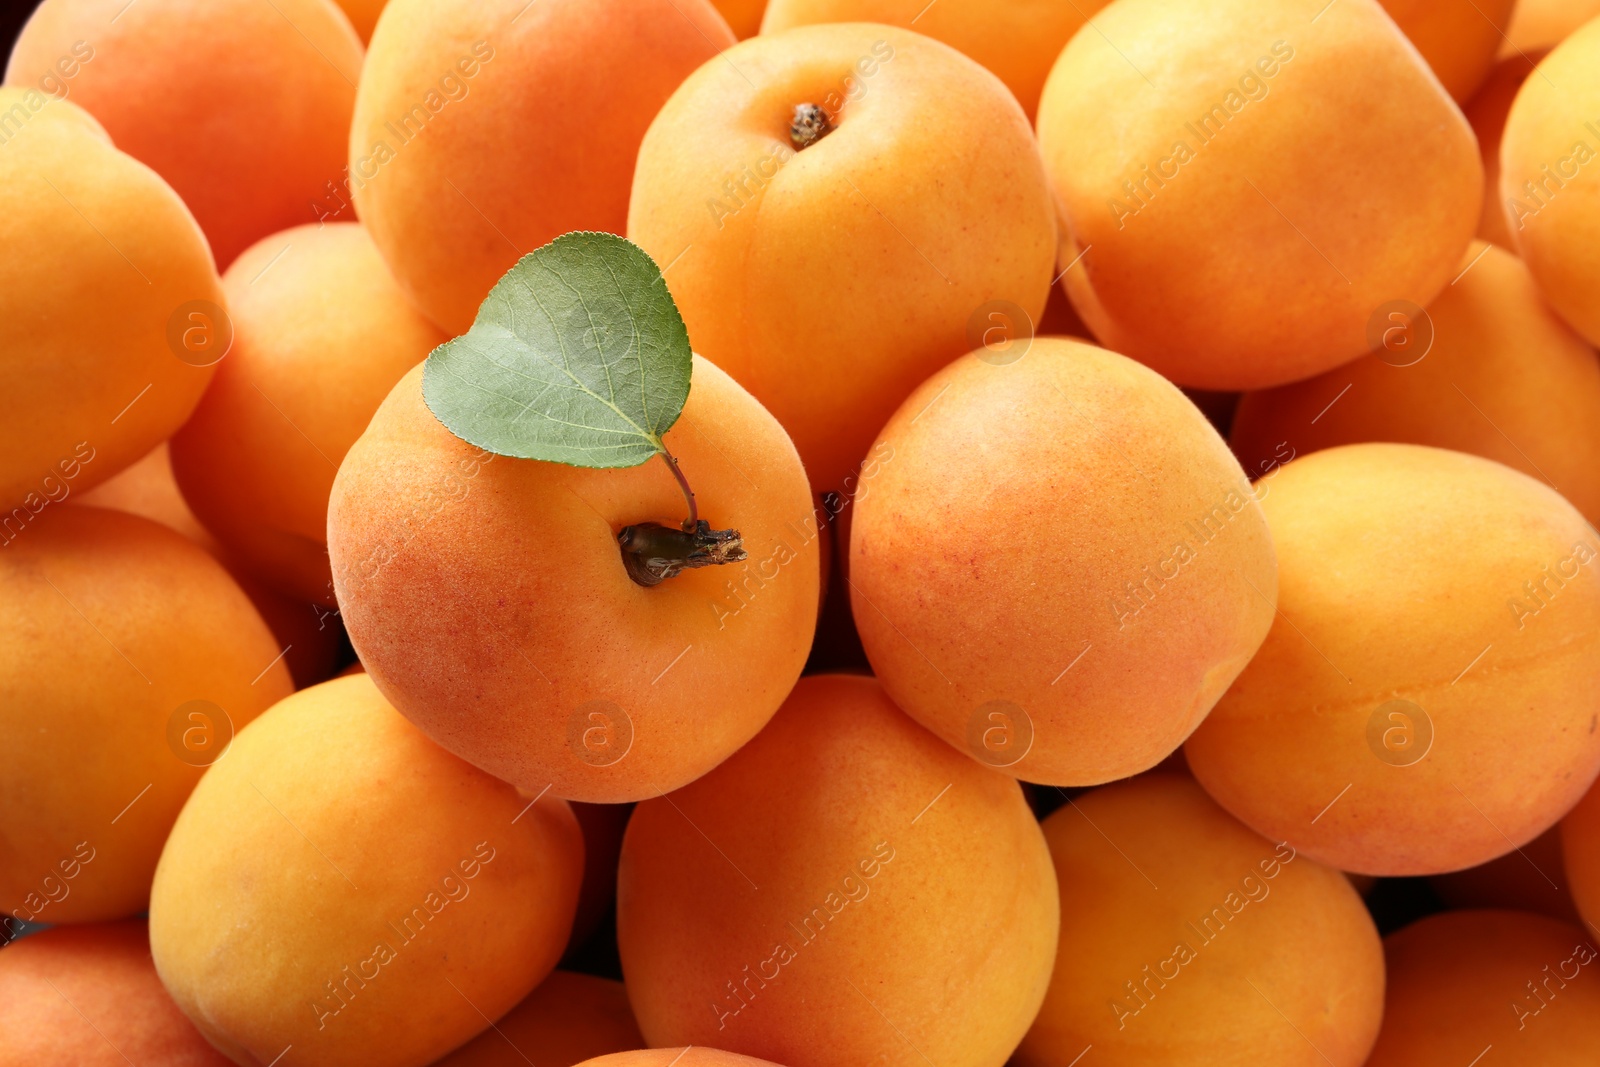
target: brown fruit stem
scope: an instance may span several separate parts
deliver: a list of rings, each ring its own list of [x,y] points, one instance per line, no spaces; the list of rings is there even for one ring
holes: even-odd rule
[[[748,557],[738,530],[712,530],[708,522],[699,519],[695,497],[675,457],[663,447],[663,456],[685,496],[689,512],[688,517],[677,530],[651,521],[625,527],[617,534],[624,564],[631,579],[641,586],[653,587],[685,570],[744,561]]]
[[[832,131],[833,126],[826,112],[818,105],[809,102],[796,105],[790,127],[791,139],[797,149],[802,149],[814,143]]]

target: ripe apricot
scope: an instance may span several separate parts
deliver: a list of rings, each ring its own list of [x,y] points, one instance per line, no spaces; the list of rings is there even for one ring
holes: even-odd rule
[[[297,689],[325,680],[334,674],[345,655],[344,633],[337,611],[326,606],[295,600],[270,588],[239,564],[199,521],[183,497],[172,472],[168,443],[164,442],[140,460],[81,496],[73,497],[73,502],[130,513],[166,525],[206,550],[227,568],[273,633]]]
[[[452,436],[422,402],[420,367],[402,379],[343,461],[329,504],[329,547],[342,615],[362,664],[392,703],[446,749],[527,790],[601,804],[637,800],[679,787],[708,771],[756,734],[792,688],[812,642],[819,594],[818,537],[804,471],[783,429],[750,395],[712,364],[696,356],[689,399],[666,441],[695,490],[703,519],[742,532],[747,562],[687,571],[648,589],[629,579],[616,538],[623,527],[640,522],[675,523],[683,516],[684,500],[665,463],[605,471],[496,456]]]
[[[617,1053],[587,1061],[579,1067],[779,1067],[768,1061],[721,1051],[701,1046],[692,1046],[680,1049],[656,1049]]]
[[[1293,0],[1223,0],[1200,8],[1184,0],[1122,0],[1095,16],[1096,32],[1077,33],[1056,62],[1041,99],[1037,130],[1063,220],[1062,284],[1100,343],[1150,365],[1181,385],[1219,390],[1261,388],[1317,374],[1366,351],[1368,322],[1384,303],[1399,299],[1425,305],[1449,280],[1479,216],[1483,179],[1471,128],[1417,53],[1374,0],[1312,5]]]
[[[233,733],[293,688],[271,634],[224,568],[198,547],[156,523],[115,511],[74,506],[52,509],[0,552],[0,734],[13,739],[0,780],[0,911],[19,920],[44,923],[85,922],[125,917],[144,909],[163,840],[205,766],[220,757]]]
[[[1460,263],[1461,274],[1425,310],[1398,308],[1374,353],[1312,379],[1244,395],[1233,423],[1232,444],[1246,470],[1260,478],[1293,457],[1331,446],[1368,441],[1404,442],[1454,449],[1490,458],[1551,484],[1591,520],[1600,521],[1600,439],[1592,431],[1600,422],[1600,364],[1593,349],[1548,308],[1522,261],[1501,248],[1477,242]]]
[[[945,1063],[1001,1067],[1033,1019],[1049,978],[1059,918],[1055,878],[1041,832],[1015,782],[951,750],[900,713],[872,678],[815,674],[804,679],[765,730],[718,769],[675,793],[639,804],[625,836],[619,880],[618,942],[630,997],[644,1035],[652,1045],[709,1045],[800,1067]]]
[[[69,1064],[73,1067],[124,1067],[128,1064],[160,1064],[164,1067],[229,1067],[230,1061],[211,1047],[171,1000],[151,964],[144,920],[52,928],[24,939],[0,954],[0,1067],[37,1067],[42,1064]]]
[[[410,305],[361,225],[351,222],[297,227],[258,242],[238,258],[223,279],[234,330],[234,345],[192,417],[171,441],[172,468],[187,501],[234,558],[276,590],[303,603],[335,603],[326,547],[327,503],[338,465],[396,382],[448,338]]]
[[[1515,248],[1508,227],[1501,199],[1497,194],[1500,170],[1500,147],[1505,123],[1517,92],[1544,53],[1541,49],[1531,53],[1510,55],[1499,61],[1491,70],[1481,87],[1464,106],[1464,112],[1477,138],[1485,176],[1485,192],[1477,233],[1478,237],[1507,249]]]
[[[1600,636],[1600,581],[1593,573],[1600,553],[1592,526],[1552,488],[1498,463],[1462,453],[1405,444],[1357,444],[1299,457],[1257,485],[1280,561],[1278,617],[1261,649],[1186,745],[1193,776],[1222,806],[1262,834],[1340,869],[1376,875],[1429,875],[1475,866],[1536,838],[1576,803],[1600,769],[1600,734],[1595,731],[1600,679],[1593,665]]]
[[[1466,103],[1481,86],[1493,65],[1510,23],[1515,0],[1380,0],[1384,8],[1405,35],[1416,47],[1445,88],[1457,103]]]
[[[239,1063],[269,1063],[292,1045],[296,1063],[423,1067],[470,1038],[514,1006],[555,966],[572,920],[582,868],[582,836],[566,803],[547,797],[531,801],[434,745],[389,706],[366,676],[327,682],[284,699],[237,737],[227,757],[203,778],[172,830],[157,871],[150,906],[150,937],[156,968],[175,1001],[213,1044]]]
[[[530,5],[524,0],[390,0],[364,69],[349,141],[349,180],[358,212],[401,284],[427,315],[452,334],[465,333],[489,289],[520,257],[565,232],[584,229],[622,234],[639,143],[656,112],[688,74],[735,39],[708,0],[552,0]]]
[[[1561,855],[1574,905],[1586,925],[1592,930],[1600,920],[1600,791],[1591,789],[1560,824]]]
[[[1385,941],[1388,981],[1383,1027],[1367,1067],[1411,1067],[1418,1064],[1470,1064],[1475,1058],[1504,1067],[1588,1067],[1600,1059],[1600,981],[1596,981],[1596,952],[1592,935],[1573,925],[1536,915],[1511,911],[1451,911],[1427,917],[1390,935]]]
[[[1222,811],[1188,776],[1156,773],[1090,791],[1054,812],[1042,823],[1061,889],[1061,940],[1045,1004],[1013,1060],[1020,1067],[1060,1067],[1092,1046],[1094,1059],[1111,1067],[1166,1063],[1209,1067],[1249,1063],[1288,1067],[1360,1067],[1376,1036],[1382,1013],[1384,973],[1379,935],[1358,894],[1342,874],[1262,838]]]
[[[139,0],[43,0],[21,32],[6,69],[6,85],[29,85],[54,72],[63,56],[82,60],[69,84],[70,97],[97,118],[120,149],[149,165],[175,189],[203,228],[219,266],[225,269],[242,250],[266,235],[318,217],[314,204],[340,175],[362,57],[361,42],[332,0]]]
[[[742,39],[754,36],[761,31],[763,15],[768,5],[766,0],[712,0],[713,4],[726,21],[737,38]]]
[[[991,316],[1038,321],[1048,290],[1057,235],[1045,177],[1026,117],[998,78],[947,46],[905,30],[862,24],[806,26],[745,41],[694,73],[661,109],[641,147],[629,211],[629,235],[662,265],[697,350],[728,372],[768,407],[793,437],[816,492],[847,492],[877,430],[924,377],[979,343]],[[810,104],[824,112],[832,132],[797,150],[790,130],[798,106]]]
[[[1019,358],[985,349],[962,358],[925,382],[889,421],[872,451],[879,459],[855,500],[849,577],[854,615],[866,653],[889,695],[915,719],[957,748],[1024,780],[1060,785],[1094,785],[1151,768],[1183,742],[1249,660],[1270,628],[1277,586],[1272,541],[1247,479],[1215,430],[1178,389],[1144,366],[1081,341],[1037,337]]]
[[[1534,912],[1565,922],[1578,924],[1582,922],[1574,904],[1562,856],[1561,833],[1565,820],[1522,847],[1476,867],[1430,878],[1428,884],[1450,909],[1495,908]]]
[[[1539,62],[1536,72],[1525,80],[1512,105],[1503,130],[1500,152],[1499,194],[1512,241],[1551,306],[1592,343],[1600,344],[1600,303],[1593,294],[1600,283],[1600,209],[1600,164],[1596,163],[1600,134],[1594,120],[1600,112],[1600,21],[1591,21],[1572,34]]]
[[[644,1044],[628,1002],[626,990],[621,982],[579,973],[558,970],[550,973],[539,986],[490,1028],[458,1050],[438,1061],[435,1067],[517,1067],[533,1061],[543,1067],[567,1067],[608,1054],[639,1048]]]
[[[50,99],[37,89],[0,89],[0,343],[0,374],[7,383],[0,397],[0,541],[9,541],[52,505],[109,478],[171,435],[188,416],[204,390],[222,353],[202,335],[221,320],[222,293],[204,238],[179,197],[149,168],[114,148],[94,119],[72,103]]]
[[[1523,54],[1531,55],[1535,52],[1552,48],[1584,24],[1600,14],[1600,0],[1518,0],[1513,11],[1505,42],[1501,46],[1501,58]]]
[[[923,7],[894,0],[770,0],[760,29],[767,35],[802,25],[835,22],[873,22],[916,31],[953,47],[995,73],[1011,91],[1032,122],[1048,72],[1069,40],[1108,0],[1061,3],[1051,0],[1035,0],[997,5],[980,0],[945,0]]]

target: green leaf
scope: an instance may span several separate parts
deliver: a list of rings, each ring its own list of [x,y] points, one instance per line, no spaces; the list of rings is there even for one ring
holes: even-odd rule
[[[689,391],[693,359],[686,328],[656,264],[642,249],[621,237],[600,233],[568,233],[521,259],[491,290],[468,333],[437,348],[425,361],[422,395],[428,407],[453,435],[497,454],[595,468],[635,467],[665,450],[661,437],[679,417]]]

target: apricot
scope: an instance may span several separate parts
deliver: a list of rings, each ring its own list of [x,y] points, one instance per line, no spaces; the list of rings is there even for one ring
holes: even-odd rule
[[[1366,351],[1369,322],[1387,301],[1426,303],[1451,279],[1480,213],[1482,173],[1471,129],[1430,70],[1374,0],[1312,5],[1292,0],[1223,0],[1200,8],[1184,0],[1122,0],[1095,16],[1096,32],[1081,32],[1065,47],[1046,84],[1037,119],[1040,143],[1062,215],[1061,280],[1074,304],[1101,344],[1148,364],[1181,385],[1218,390],[1262,388],[1321,373]]]
[[[1461,274],[1425,310],[1397,308],[1379,346],[1372,354],[1312,379],[1244,395],[1233,423],[1232,444],[1246,470],[1259,478],[1293,457],[1332,446],[1367,441],[1403,442],[1454,449],[1490,458],[1552,485],[1592,521],[1600,521],[1600,440],[1593,431],[1600,422],[1600,364],[1593,349],[1548,308],[1522,261],[1503,249],[1477,242],[1460,263]]]
[[[778,1067],[768,1061],[721,1051],[701,1046],[692,1046],[680,1049],[658,1049],[616,1053],[584,1062],[580,1067]]]
[[[380,15],[388,0],[337,0],[338,4],[350,21],[352,26],[363,43],[370,41],[373,30]]]
[[[236,730],[293,688],[273,637],[236,584],[212,557],[168,528],[121,512],[74,506],[50,509],[0,553],[0,733],[12,739],[0,784],[0,911],[16,919],[40,923],[88,922],[125,917],[145,909],[155,865],[170,827],[205,766],[219,758]]]
[[[1068,41],[1109,0],[1084,0],[1072,3],[1041,0],[996,5],[982,0],[945,0],[923,7],[894,0],[770,0],[761,28],[766,35],[803,25],[834,22],[873,22],[914,30],[957,49],[998,76],[1021,104],[1031,123],[1049,71]]]
[[[1533,840],[1576,803],[1600,769],[1600,734],[1595,731],[1600,679],[1593,665],[1600,636],[1600,596],[1594,530],[1554,489],[1506,466],[1462,453],[1406,444],[1356,444],[1296,458],[1257,486],[1279,556],[1278,618],[1262,647],[1186,745],[1195,779],[1226,809],[1259,832],[1339,869],[1382,876],[1436,874],[1475,866]]]
[[[183,497],[172,472],[168,443],[163,442],[140,460],[81,496],[74,497],[72,502],[131,513],[165,525],[199,545],[224,564],[273,633],[297,689],[331,678],[345,656],[345,637],[337,611],[323,605],[294,600],[268,587],[236,561],[198,520]]]
[[[1573,903],[1585,926],[1592,931],[1600,921],[1600,793],[1592,788],[1560,823],[1561,863],[1565,870]]]
[[[189,415],[213,374],[209,365],[222,355],[206,331],[221,321],[222,292],[203,237],[180,198],[149,168],[114,148],[94,119],[71,103],[51,99],[36,89],[0,89],[0,345],[0,374],[7,384],[0,398],[0,541],[9,542],[53,504],[107,479],[170,436]]]
[[[1024,780],[1059,785],[1097,784],[1148,769],[1169,755],[1192,732],[1260,645],[1272,623],[1277,581],[1271,538],[1247,479],[1215,430],[1177,388],[1143,365],[1083,342],[1037,337],[1021,355],[985,349],[962,358],[922,384],[883,429],[855,502],[849,578],[855,619],[868,657],[889,695],[916,720],[957,748]]]
[[[723,17],[737,38],[742,39],[754,36],[761,31],[763,15],[768,5],[767,0],[712,0],[713,5]]]
[[[36,1067],[41,1064],[70,1064],[74,1067],[123,1067],[127,1064],[160,1064],[164,1067],[228,1067],[230,1061],[213,1049],[180,1011],[160,983],[150,959],[145,923],[139,919],[119,922],[50,929],[24,939],[0,954],[0,1067]]]
[[[695,357],[689,401],[665,440],[697,494],[701,516],[715,528],[740,530],[748,557],[745,563],[686,571],[649,589],[635,584],[626,571],[616,537],[630,523],[681,521],[684,498],[664,462],[619,470],[596,470],[493,455],[452,436],[422,402],[420,367],[401,380],[343,461],[329,504],[329,545],[338,599],[353,645],[379,689],[430,737],[457,755],[529,791],[596,803],[628,802],[678,788],[711,769],[757,733],[789,693],[805,662],[816,623],[820,576],[813,504],[800,461],[781,427],[753,398],[710,362]]]
[[[360,224],[350,222],[298,227],[256,243],[236,260],[223,279],[234,330],[234,345],[195,412],[171,442],[172,468],[187,501],[232,555],[270,587],[302,603],[335,603],[326,547],[327,503],[338,465],[397,381],[448,338],[410,305]]]
[[[1380,0],[1383,7],[1405,35],[1416,47],[1445,88],[1457,103],[1466,103],[1480,87],[1489,73],[1510,24],[1515,0]]]
[[[1383,1027],[1367,1067],[1409,1067],[1416,1064],[1471,1063],[1474,1057],[1506,1067],[1586,1067],[1600,1058],[1600,983],[1594,980],[1596,953],[1591,935],[1575,926],[1541,916],[1511,911],[1451,911],[1427,917],[1390,935],[1385,941],[1388,981]]]
[[[1600,108],[1600,21],[1592,21],[1575,31],[1538,63],[1537,70],[1522,83],[1506,120],[1500,147],[1499,194],[1512,241],[1550,305],[1590,342],[1600,344],[1600,302],[1593,297],[1600,282],[1600,250],[1594,246],[1600,231],[1600,165],[1586,166],[1595,162],[1600,136],[1589,128]]]
[[[427,315],[453,335],[466,332],[489,289],[523,255],[569,230],[623,232],[639,143],[656,112],[685,77],[735,40],[709,0],[523,0],[392,0],[370,45],[349,138],[349,180],[358,213],[403,287]]]
[[[543,1067],[567,1067],[608,1054],[639,1048],[644,1043],[629,1006],[626,991],[621,982],[579,973],[558,970],[550,973],[538,987],[489,1029],[458,1050],[438,1061],[435,1067],[519,1067],[533,1061]]]
[[[56,72],[67,78],[62,59],[78,61],[67,85],[72,98],[97,118],[120,149],[149,165],[183,198],[204,231],[219,266],[226,268],[243,249],[268,234],[320,217],[317,204],[340,177],[363,46],[333,0],[144,0],[43,0],[21,32],[6,69],[6,85],[30,85]]]
[[[1479,866],[1429,879],[1429,886],[1450,909],[1497,908],[1534,912],[1569,923],[1582,923],[1573,901],[1562,855],[1561,830],[1562,823],[1548,830],[1524,846]]]
[[[1532,53],[1552,48],[1585,23],[1600,14],[1600,0],[1518,0],[1513,11],[1505,42],[1501,46],[1501,57]]]
[[[1485,178],[1485,194],[1477,231],[1477,237],[1507,249],[1514,249],[1500,197],[1496,195],[1500,171],[1500,146],[1506,120],[1517,92],[1544,53],[1541,49],[1532,53],[1508,56],[1494,66],[1478,91],[1464,106],[1464,113],[1477,137]]]
[[[818,674],[804,678],[767,728],[723,765],[680,791],[638,805],[624,839],[618,891],[618,942],[629,994],[642,1031],[651,1045],[707,1045],[800,1067],[871,1064],[894,1067],[940,1063],[1001,1067],[1035,1016],[1049,978],[1059,919],[1055,876],[1038,826],[1015,782],[951,750],[900,713],[872,678]]]
[[[768,407],[793,437],[816,492],[846,492],[877,431],[924,377],[980,343],[993,315],[1038,321],[1048,291],[1057,236],[1044,173],[1025,113],[994,76],[953,49],[909,31],[862,24],[806,26],[745,41],[694,73],[661,109],[641,147],[630,206],[628,234],[661,264],[697,351],[727,371]],[[790,130],[798,106],[810,104],[826,115],[832,132],[797,150]]]
[[[1262,838],[1227,815],[1188,776],[1157,773],[1090,791],[1050,815],[1043,824],[1061,890],[1061,940],[1045,1004],[1013,1061],[1019,1067],[1060,1067],[1092,1046],[1095,1060],[1112,1067],[1165,1063],[1205,1067],[1252,1063],[1288,1067],[1360,1067],[1377,1034],[1383,1005],[1384,970],[1381,940],[1359,896],[1342,874]]]
[[[150,906],[150,938],[156,969],[177,1003],[213,1044],[239,1063],[269,1063],[292,1045],[296,1063],[424,1066],[474,1036],[528,994],[556,964],[573,917],[582,867],[582,836],[567,804],[549,797],[526,801],[514,790],[436,747],[387,704],[368,678],[356,675],[304,690],[280,702],[236,738],[227,758],[201,781],[173,828],[157,870]]]

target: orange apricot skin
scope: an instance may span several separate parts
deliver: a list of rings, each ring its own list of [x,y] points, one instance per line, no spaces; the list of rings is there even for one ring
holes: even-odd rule
[[[1568,923],[1581,924],[1582,920],[1576,908],[1562,853],[1563,828],[1572,817],[1569,812],[1568,818],[1517,850],[1478,866],[1429,878],[1429,885],[1450,910],[1494,908],[1533,912]]]
[[[1262,388],[1317,374],[1363,353],[1372,315],[1389,300],[1426,304],[1448,281],[1480,215],[1482,171],[1471,129],[1421,58],[1374,0],[1332,4],[1313,23],[1299,0],[1227,0],[1202,11],[1181,0],[1125,0],[1096,15],[1097,32],[1081,32],[1063,50],[1046,85],[1036,125],[1062,218],[1061,283],[1101,344],[1146,363],[1180,385],[1216,390]]]
[[[1092,790],[1054,812],[1043,823],[1061,888],[1063,934],[1045,1003],[1013,1061],[1020,1067],[1064,1064],[1090,1044],[1107,1067],[1170,1063],[1209,1067],[1256,1063],[1287,1067],[1360,1067],[1377,1036],[1382,1011],[1384,976],[1381,940],[1360,898],[1342,874],[1262,838],[1222,811],[1188,776],[1156,773]]]
[[[803,468],[783,430],[753,398],[712,364],[696,357],[689,401],[665,439],[697,495],[701,517],[719,529],[739,529],[749,558],[745,563],[691,570],[647,590],[627,577],[617,543],[618,531],[634,522],[681,522],[685,500],[665,464],[657,461],[625,470],[594,470],[493,455],[452,436],[424,405],[419,367],[398,384],[342,464],[329,505],[329,547],[342,616],[363,665],[396,707],[445,748],[528,791],[602,804],[637,800],[679,787],[709,770],[759,731],[798,679],[813,637],[819,593],[818,536]]]
[[[146,927],[142,919],[52,928],[7,946],[0,959],[0,1067],[35,1067],[42,1064],[69,1064],[73,1067],[123,1067],[127,1064],[160,1064],[164,1067],[229,1067],[230,1061],[210,1045],[179,1010],[161,984],[150,959]]]
[[[369,41],[376,23],[387,3],[387,0],[337,0],[340,7],[350,21],[353,28],[364,44]]]
[[[640,803],[626,833],[619,876],[618,941],[629,993],[644,1035],[652,1045],[708,1045],[802,1067],[875,1063],[890,1067],[931,1062],[1000,1067],[1032,1021],[1048,980],[1059,918],[1055,879],[1042,836],[1015,782],[952,751],[901,714],[871,677],[814,674],[803,680],[765,731],[721,767],[670,796]]]
[[[223,295],[204,238],[179,197],[148,167],[114,148],[97,122],[73,103],[51,99],[36,89],[4,88],[0,90],[0,250],[0,372],[7,384],[0,396],[0,542],[9,542],[46,509],[113,476],[171,435],[186,420],[211,378],[213,355],[195,356],[182,347],[184,309],[205,306],[208,319],[219,317]]]
[[[584,1062],[580,1067],[765,1067],[779,1067],[769,1061],[722,1051],[702,1046],[693,1046],[684,1048],[667,1048],[615,1053]]]
[[[1594,296],[1600,279],[1600,166],[1595,163],[1600,141],[1593,118],[1600,113],[1600,81],[1596,60],[1600,58],[1600,22],[1590,21],[1555,47],[1521,85],[1506,119],[1500,145],[1499,197],[1511,240],[1551,306],[1591,343],[1600,344],[1600,301]]]
[[[1556,491],[1519,472],[1473,455],[1413,445],[1369,443],[1332,448],[1298,458],[1257,483],[1279,558],[1279,615],[1262,648],[1185,746],[1191,773],[1222,806],[1259,832],[1342,870],[1383,876],[1436,874],[1476,866],[1540,835],[1576,803],[1600,770],[1600,734],[1595,731],[1600,675],[1594,664],[1600,633],[1600,581],[1594,530]]]
[[[1460,263],[1461,275],[1419,316],[1405,311],[1397,322],[1394,344],[1315,378],[1245,395],[1235,416],[1230,440],[1247,473],[1260,478],[1295,456],[1338,445],[1370,441],[1402,442],[1457,450],[1488,458],[1550,483],[1592,521],[1600,521],[1600,440],[1590,430],[1600,423],[1600,364],[1592,348],[1547,307],[1527,269],[1512,253],[1476,241]]]
[[[519,1067],[536,1057],[541,1067],[567,1067],[599,1057],[635,1049],[643,1044],[622,983],[591,975],[559,970],[551,972],[524,1000],[475,1039],[440,1060],[434,1067]]]
[[[1600,13],[1600,0],[1518,0],[1513,11],[1506,39],[1501,46],[1501,58],[1523,54],[1530,55],[1553,47]]]
[[[367,1064],[371,1067],[423,1067],[471,1038],[517,1003],[552,970],[564,945],[576,903],[583,859],[582,836],[567,804],[546,796],[534,802],[438,748],[389,706],[365,675],[326,682],[283,700],[234,739],[234,747],[192,794],[163,852],[151,897],[150,934],[155,967],[177,1003],[209,1040],[240,1064],[268,1063],[292,1043],[296,1060],[309,1065]]]
[[[170,183],[197,217],[220,267],[226,268],[242,250],[266,235],[319,217],[316,205],[340,179],[362,54],[361,42],[332,0],[209,0],[201,5],[178,0],[143,0],[131,7],[121,0],[45,0],[24,27],[6,70],[7,85],[33,84],[83,42],[93,53],[66,84],[69,97],[96,116],[119,148],[146,163]]]
[[[370,44],[349,136],[350,182],[357,210],[402,285],[426,314],[451,334],[465,333],[489,289],[522,255],[571,230],[625,232],[629,191],[640,140],[661,105],[688,74],[735,40],[708,0],[557,0],[530,5],[521,0],[391,0]]]
[[[20,742],[10,747],[0,785],[0,915],[38,923],[91,922],[125,917],[144,910],[162,845],[188,795],[229,737],[293,688],[272,636],[242,591],[215,560],[178,534],[146,519],[97,508],[75,506],[53,509],[0,552],[0,683],[8,698],[0,706],[0,728]],[[210,705],[182,710],[196,700]]]
[[[1105,5],[1107,0],[1060,3],[1050,0],[1028,0],[997,5],[981,0],[942,0],[921,10],[895,0],[770,0],[760,29],[768,35],[802,25],[843,22],[869,22],[903,27],[951,45],[997,75],[1021,104],[1030,122],[1034,119],[1042,89],[1053,63],[1072,36]]]
[[[353,221],[300,226],[257,242],[237,259],[222,279],[234,327],[234,344],[196,410],[171,443],[172,467],[180,487],[199,517],[235,559],[275,590],[301,603],[335,604],[326,546],[327,503],[338,465],[396,382],[448,338],[410,305],[362,227]]]
[[[1057,785],[1094,785],[1149,769],[1183,743],[1259,647],[1271,625],[1277,578],[1271,539],[1246,477],[1207,420],[1176,388],[1143,365],[1083,342],[1039,337],[1015,362],[997,362],[989,350],[967,355],[926,381],[889,421],[873,450],[878,462],[855,498],[850,538],[852,604],[862,643],[888,694],[915,719],[958,749],[1024,780]]]
[[[1478,238],[1512,251],[1515,246],[1509,230],[1499,190],[1500,148],[1505,124],[1517,92],[1547,51],[1542,49],[1528,53],[1506,56],[1492,68],[1479,90],[1462,107],[1477,139],[1485,176],[1485,193],[1477,233]]]
[[[736,37],[742,40],[761,32],[763,16],[768,5],[767,0],[712,0],[713,5],[723,17]]]
[[[1044,308],[1057,236],[1045,176],[1025,114],[996,77],[954,49],[908,30],[854,23],[805,26],[743,42],[690,76],[660,111],[641,146],[629,210],[628,236],[661,263],[697,351],[723,368],[767,406],[792,436],[817,493],[847,491],[878,429],[924,377],[978,344],[992,308],[1036,322]],[[788,130],[797,104],[812,102],[831,115],[832,132],[797,153]]]
[[[1482,85],[1493,65],[1510,23],[1516,0],[1381,0],[1383,7],[1405,35],[1416,47],[1445,88],[1457,103],[1466,103]]]
[[[1385,938],[1388,981],[1383,1027],[1367,1067],[1406,1067],[1426,1063],[1470,1063],[1475,1056],[1509,1067],[1586,1067],[1600,1059],[1600,982],[1595,982],[1596,953],[1592,934],[1575,925],[1528,913],[1499,910],[1472,910],[1435,913]]]

